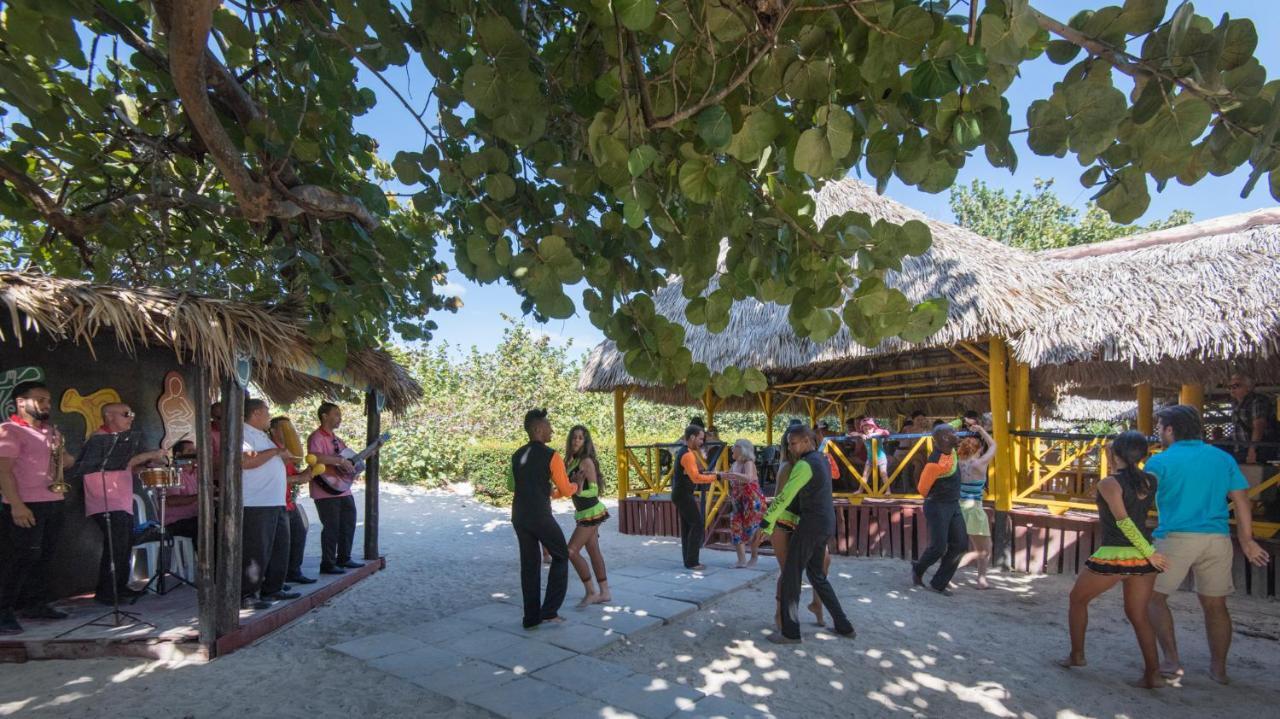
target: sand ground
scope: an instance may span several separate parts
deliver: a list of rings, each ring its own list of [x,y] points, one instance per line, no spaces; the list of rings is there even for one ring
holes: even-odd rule
[[[836,557],[831,573],[835,587],[860,632],[852,643],[808,625],[805,644],[780,651],[763,639],[772,614],[772,586],[767,582],[732,595],[694,614],[601,652],[599,656],[649,674],[716,693],[782,717],[829,716],[1159,717],[1274,716],[1280,697],[1280,602],[1233,599],[1236,630],[1232,652],[1233,687],[1220,688],[1206,677],[1207,651],[1194,595],[1176,596],[1174,603],[1188,675],[1181,685],[1153,692],[1130,689],[1124,682],[1139,675],[1140,659],[1115,591],[1096,603],[1089,637],[1091,666],[1067,672],[1052,663],[1065,652],[1065,600],[1071,577],[996,576],[993,592],[961,589],[950,599],[909,588],[905,562]],[[390,489],[383,500],[381,541],[388,568],[287,628],[237,653],[200,666],[123,659],[26,663],[0,667],[0,714],[36,717],[307,717],[347,715],[389,717],[480,717],[488,714],[363,666],[325,648],[347,639],[431,621],[519,591],[513,538],[506,513],[455,494]],[[655,555],[678,555],[674,540],[621,536],[611,521],[601,535],[607,561],[620,567]],[[571,506],[565,503],[556,513],[563,527],[571,526]],[[572,577],[568,605],[577,600],[581,587]],[[309,536],[310,550],[318,551],[318,529]],[[713,554],[716,565],[730,560]]]

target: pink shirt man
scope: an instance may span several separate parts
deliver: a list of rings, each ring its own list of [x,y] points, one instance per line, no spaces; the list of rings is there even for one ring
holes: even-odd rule
[[[23,503],[58,501],[64,500],[63,495],[49,491],[48,486],[52,479],[49,475],[50,463],[50,445],[57,431],[48,423],[38,429],[15,417],[0,424],[0,456],[13,460],[13,473],[18,489],[19,497]],[[3,503],[10,504],[10,498],[4,496]]]
[[[348,446],[338,437],[321,428],[317,428],[308,438],[307,445],[307,452],[314,454],[339,455]],[[352,495],[349,488],[341,494],[335,494],[327,490],[317,479],[313,478],[310,484],[310,495],[312,499],[324,499]],[[326,471],[323,476],[336,486],[338,477],[332,468],[326,467]]]
[[[198,480],[196,467],[192,464],[180,467],[180,474],[181,486],[168,491],[168,496],[198,496]],[[182,520],[197,517],[199,509],[197,502],[184,505],[167,504],[165,521],[166,525]]]

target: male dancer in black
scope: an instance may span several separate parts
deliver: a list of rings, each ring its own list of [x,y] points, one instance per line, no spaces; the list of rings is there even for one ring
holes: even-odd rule
[[[929,545],[912,566],[912,581],[915,586],[924,585],[924,573],[937,561],[941,563],[928,585],[931,590],[946,596],[951,596],[949,585],[969,547],[969,540],[960,506],[960,490],[961,480],[956,452],[959,440],[954,428],[944,423],[933,428],[933,450],[921,472],[918,488],[920,494],[924,497],[923,510],[928,529]]]
[[[683,439],[684,446],[677,450],[672,481],[671,499],[678,512],[681,528],[682,558],[685,567],[692,570],[706,569],[700,562],[700,549],[704,541],[704,519],[695,492],[694,484],[707,485],[715,481],[717,474],[704,472],[701,451],[705,437],[705,429],[692,423],[686,429]]]
[[[568,552],[564,534],[551,513],[551,497],[571,497],[579,488],[568,481],[565,465],[559,454],[547,446],[553,432],[545,409],[535,409],[525,413],[524,428],[530,441],[512,455],[512,475],[508,485],[514,494],[511,517],[519,546],[524,615],[523,627],[530,630],[545,621],[563,621],[557,614],[567,592]],[[541,598],[541,544],[552,556],[545,599]]]
[[[812,587],[831,617],[837,634],[852,638],[857,634],[836,596],[823,568],[828,541],[835,529],[835,522],[829,465],[823,453],[817,450],[817,440],[812,430],[802,426],[788,432],[788,445],[792,455],[801,457],[792,468],[782,494],[775,498],[765,516],[765,534],[771,534],[776,521],[788,511],[797,517],[796,528],[790,538],[781,577],[780,597],[782,613],[782,632],[769,635],[769,641],[780,644],[795,644],[801,641],[798,613],[798,605],[801,593],[801,570],[805,571]]]

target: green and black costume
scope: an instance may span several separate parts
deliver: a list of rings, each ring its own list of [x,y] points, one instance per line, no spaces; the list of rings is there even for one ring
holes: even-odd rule
[[[595,483],[591,483],[584,475],[578,492],[571,497],[572,501],[575,507],[575,519],[577,526],[586,527],[599,525],[610,518],[606,507],[599,497],[600,482],[598,475]],[[571,478],[580,467],[582,461],[575,457],[567,464],[567,471]],[[595,462],[597,473],[599,472],[599,463]]]

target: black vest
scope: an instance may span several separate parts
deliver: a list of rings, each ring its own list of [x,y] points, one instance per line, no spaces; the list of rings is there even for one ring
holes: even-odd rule
[[[807,531],[829,535],[834,533],[836,523],[832,495],[832,483],[829,464],[824,453],[815,449],[800,459],[811,468],[812,477],[799,491],[789,506],[789,510],[798,516],[797,531]]]
[[[551,517],[551,502],[552,482],[550,468],[551,458],[556,452],[540,442],[530,442],[516,451],[512,457],[512,472],[515,486],[512,507],[512,520],[538,518],[544,516]]]
[[[693,497],[695,489],[694,484],[683,468],[681,461],[685,455],[691,451],[687,446],[682,446],[676,453],[674,457],[674,469],[672,479],[671,499],[675,501]],[[695,454],[695,462],[698,458]]]

